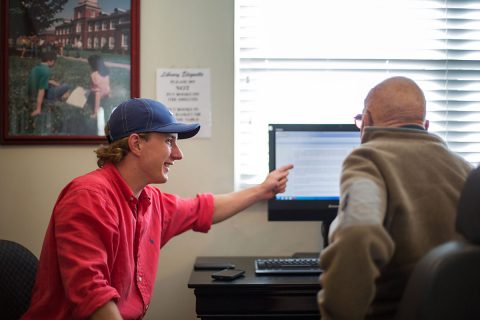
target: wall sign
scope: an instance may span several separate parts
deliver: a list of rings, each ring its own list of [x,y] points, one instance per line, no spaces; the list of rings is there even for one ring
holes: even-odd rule
[[[200,123],[201,127],[200,132],[195,137],[206,138],[211,137],[211,110],[210,87],[210,69],[157,69],[157,100],[165,104],[172,111],[179,122],[190,123]]]

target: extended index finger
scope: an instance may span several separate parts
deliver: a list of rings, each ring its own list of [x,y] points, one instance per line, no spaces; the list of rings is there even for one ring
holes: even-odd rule
[[[279,171],[284,172],[289,170],[293,168],[294,166],[293,164],[290,164],[282,166],[276,169]]]

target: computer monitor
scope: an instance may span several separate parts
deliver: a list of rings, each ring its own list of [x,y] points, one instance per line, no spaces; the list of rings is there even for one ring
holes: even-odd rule
[[[271,170],[287,164],[292,163],[295,167],[289,172],[287,187],[284,193],[278,194],[268,202],[268,221],[308,221],[312,220],[323,221],[327,228],[336,215],[340,198],[339,189],[341,168],[343,161],[350,152],[360,144],[360,131],[355,125],[343,124],[269,124],[269,165]]]

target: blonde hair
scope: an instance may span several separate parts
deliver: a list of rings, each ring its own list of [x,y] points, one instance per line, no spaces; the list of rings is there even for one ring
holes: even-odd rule
[[[128,144],[128,136],[115,141],[114,141],[107,145],[102,145],[94,151],[97,156],[97,165],[101,168],[108,162],[116,164],[122,161],[127,154],[131,151]],[[141,139],[148,140],[150,135],[149,133],[137,133]],[[108,136],[109,132],[108,125],[105,128],[105,135]]]

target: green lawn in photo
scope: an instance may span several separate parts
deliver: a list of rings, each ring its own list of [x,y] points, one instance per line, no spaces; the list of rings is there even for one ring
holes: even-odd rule
[[[30,114],[34,108],[27,95],[27,81],[30,70],[36,65],[40,63],[40,59],[28,57],[23,59],[13,54],[9,59],[8,86],[8,103],[9,135],[97,135],[97,120],[90,118],[93,106],[87,105],[82,109],[63,102],[57,102],[45,104],[40,115],[31,118]],[[90,67],[85,58],[94,52],[83,51],[80,59],[63,56],[58,56],[56,63],[52,70],[52,79],[69,84],[74,88],[80,86],[86,89],[90,89]],[[110,76],[111,96],[102,104],[107,118],[113,107],[130,97],[130,81],[131,77],[130,68],[110,65]],[[129,56],[101,54],[106,63],[113,62],[129,66]]]

